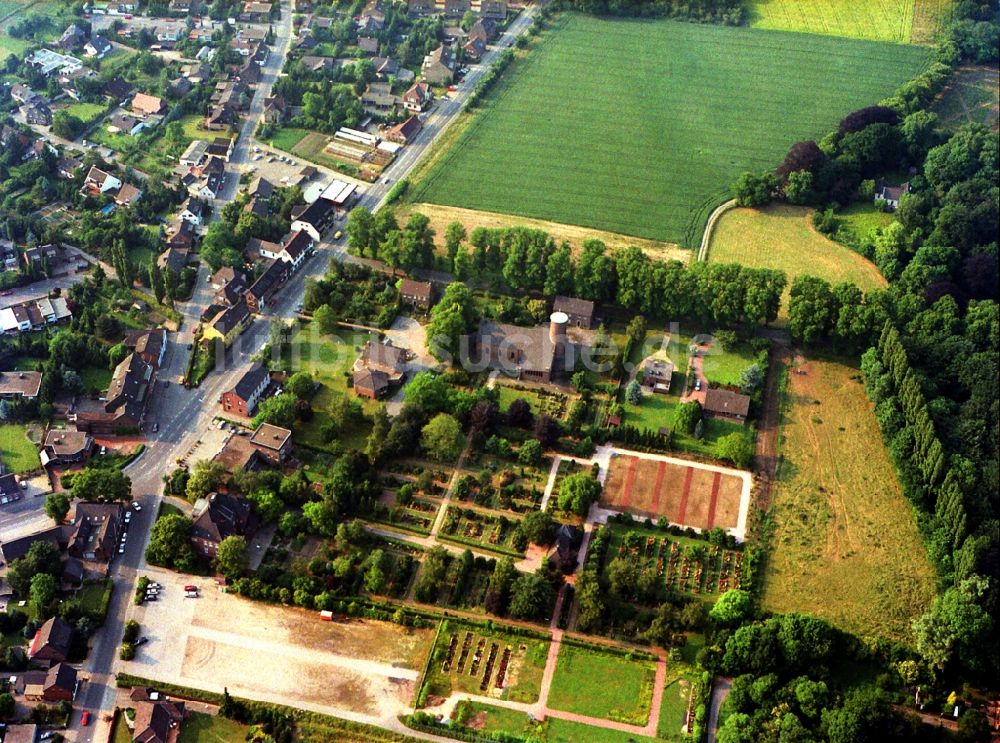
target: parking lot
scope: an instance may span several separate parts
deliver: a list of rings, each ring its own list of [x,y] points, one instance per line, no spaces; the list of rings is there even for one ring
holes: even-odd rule
[[[227,687],[231,693],[359,719],[395,717],[411,701],[415,682],[434,637],[431,629],[413,630],[388,623],[365,621],[346,623],[321,621],[318,612],[263,604],[226,594],[212,581],[150,568],[143,573],[164,586],[157,599],[133,610],[148,641],[139,647],[134,661],[119,663],[123,671],[145,677],[220,692]],[[184,584],[199,585],[199,598],[185,598]]]

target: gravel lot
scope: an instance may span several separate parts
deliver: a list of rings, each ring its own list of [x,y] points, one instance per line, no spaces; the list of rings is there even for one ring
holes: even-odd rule
[[[158,600],[133,610],[150,642],[140,647],[134,661],[119,664],[124,672],[213,691],[229,688],[230,692],[328,713],[383,717],[395,715],[412,699],[415,683],[434,636],[432,630],[412,630],[381,622],[328,623],[320,620],[317,612],[263,604],[224,594],[210,579],[179,576],[162,570],[149,570],[144,573],[165,586]],[[183,586],[190,582],[201,586],[200,598],[185,598]]]

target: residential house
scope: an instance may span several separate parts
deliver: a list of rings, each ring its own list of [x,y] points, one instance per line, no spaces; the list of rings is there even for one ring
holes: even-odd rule
[[[128,183],[124,183],[115,196],[115,203],[120,206],[127,207],[132,205],[138,201],[142,195],[142,191],[138,188]]]
[[[111,43],[103,37],[98,35],[94,35],[90,39],[84,46],[84,52],[85,56],[102,59],[112,51],[113,47]]]
[[[28,656],[34,663],[54,665],[65,662],[69,655],[74,635],[73,627],[60,617],[53,617],[44,622],[36,632],[28,648]]]
[[[106,193],[110,191],[117,191],[123,184],[120,179],[102,170],[96,166],[91,166],[84,180],[84,189],[97,193]]]
[[[242,12],[239,17],[240,21],[247,23],[267,23],[270,19],[272,7],[270,3],[249,1],[244,3]]]
[[[397,97],[391,93],[391,85],[387,82],[370,82],[361,96],[360,102],[364,111],[372,115],[387,115],[393,112],[397,103]]]
[[[507,0],[481,0],[480,7],[480,17],[491,19],[502,21],[506,19],[508,8]]]
[[[199,226],[202,222],[203,216],[205,212],[205,203],[198,197],[190,196],[181,204],[178,218],[195,226]]]
[[[250,238],[244,250],[244,255],[247,263],[255,263],[259,258],[276,256],[281,253],[282,248],[281,244],[272,241],[262,240],[258,238]]]
[[[291,231],[305,231],[316,243],[321,240],[322,236],[333,223],[336,216],[337,204],[332,200],[322,196],[307,206],[298,214],[292,213]]]
[[[266,123],[274,124],[281,123],[287,118],[287,108],[285,100],[281,95],[276,96],[271,96],[264,99],[263,117]]]
[[[40,458],[43,465],[66,466],[84,461],[91,455],[94,447],[93,438],[86,432],[57,429],[50,429],[46,434],[40,454]]]
[[[256,429],[250,438],[251,443],[264,459],[275,465],[279,465],[287,461],[291,454],[292,447],[290,430],[265,423]]]
[[[479,62],[485,54],[487,49],[486,42],[477,37],[469,40],[463,47],[465,59],[471,62]]]
[[[442,45],[426,55],[423,61],[421,73],[423,79],[432,84],[447,85],[452,83],[456,67],[454,52],[450,46]]]
[[[185,717],[185,705],[183,701],[149,700],[136,702],[132,740],[136,743],[177,743],[181,725]]]
[[[386,139],[392,142],[404,145],[410,144],[423,128],[420,120],[416,115],[412,115],[407,119],[389,129],[386,134]]]
[[[251,182],[247,192],[250,196],[263,199],[270,199],[274,192],[274,186],[268,179],[258,176]]]
[[[255,85],[259,83],[261,78],[261,65],[256,59],[251,59],[239,70],[238,77],[239,81],[247,85]]]
[[[74,57],[59,53],[46,48],[39,48],[25,61],[42,75],[50,78],[55,75],[69,75],[77,73],[83,70],[83,63]]]
[[[642,370],[642,384],[655,392],[665,394],[669,393],[675,368],[673,363],[667,359],[650,358],[643,363]]]
[[[233,305],[243,300],[247,287],[246,279],[242,273],[238,273],[233,280],[222,286],[216,294],[214,300],[219,306],[223,307]]]
[[[145,94],[140,92],[135,94],[131,102],[131,107],[132,111],[141,115],[157,115],[163,113],[166,107],[164,101],[158,97]]]
[[[103,95],[122,104],[130,100],[134,94],[134,89],[132,85],[121,78],[116,76],[106,83],[103,90]]]
[[[245,294],[246,303],[251,312],[257,314],[261,313],[267,304],[284,282],[288,275],[288,263],[281,260],[276,260],[271,262],[259,277],[250,285]]]
[[[107,392],[102,410],[95,412],[85,411],[76,414],[76,425],[79,430],[102,434],[113,434],[128,430],[137,430],[141,428],[145,412],[153,386],[154,368],[148,364],[136,353],[131,353],[115,369]]]
[[[311,56],[303,56],[299,61],[306,70],[313,73],[329,71],[337,67],[337,61],[331,57]]]
[[[908,194],[911,188],[908,181],[898,186],[889,185],[885,180],[879,179],[876,184],[875,201],[881,200],[885,202],[889,209],[894,210],[898,208],[903,195]]]
[[[422,112],[430,105],[433,100],[433,93],[429,85],[425,82],[418,82],[413,85],[402,95],[401,100],[403,105],[406,110],[418,113]]]
[[[206,507],[194,519],[191,531],[191,540],[196,552],[204,558],[213,559],[216,555],[219,546],[224,539],[230,536],[253,536],[258,526],[258,519],[250,501],[245,498],[219,493],[213,493],[208,496]]]
[[[157,369],[161,367],[167,346],[166,331],[160,328],[135,331],[128,331],[123,340],[123,345],[133,351],[146,363]]]
[[[87,40],[87,34],[79,27],[74,23],[67,27],[56,43],[56,46],[65,51],[71,52],[76,50],[83,46]]]
[[[710,417],[730,420],[744,424],[749,413],[750,397],[745,395],[721,388],[709,388],[706,392],[703,408],[704,413]]]
[[[82,166],[82,162],[76,158],[68,157],[61,157],[57,163],[57,171],[60,177],[67,180],[71,180],[75,177],[76,173]]]
[[[408,0],[408,13],[412,16],[433,15],[436,11],[436,5],[435,0]]]
[[[235,144],[235,139],[228,137],[216,137],[212,142],[208,144],[206,151],[207,155],[218,158],[223,162],[228,163],[232,154]]]
[[[206,342],[215,339],[222,340],[226,347],[230,346],[235,338],[243,332],[252,320],[249,310],[245,302],[239,302],[220,311],[203,330],[202,339]]]
[[[460,18],[467,12],[471,10],[471,0],[445,0],[444,4],[445,16],[452,18]]]
[[[23,676],[24,696],[27,700],[50,702],[72,701],[77,688],[77,670],[63,661],[50,667],[47,672],[37,671],[28,671]]]
[[[188,77],[180,76],[170,81],[169,86],[170,95],[176,99],[184,98],[193,88],[194,84]]]
[[[93,503],[81,502],[76,505],[73,532],[68,541],[67,551],[73,557],[84,560],[106,563],[111,561],[115,556],[119,539],[123,531],[123,517],[126,509],[119,503]]]
[[[567,316],[570,324],[577,327],[588,329],[592,327],[595,308],[595,302],[572,297],[556,296],[553,303],[553,312],[562,312]]]
[[[210,173],[205,181],[197,191],[198,195],[205,199],[217,199],[224,184],[224,174]]]
[[[168,7],[168,14],[175,16],[186,16],[197,12],[200,4],[200,0],[170,0]]]
[[[127,114],[117,114],[112,117],[107,126],[107,130],[114,135],[120,133],[132,135],[142,130],[138,128],[142,122],[137,118]]]
[[[354,364],[352,370],[352,379],[355,395],[372,399],[378,399],[392,388],[401,384],[405,376],[406,368],[406,353],[404,349],[395,346],[388,341],[381,343],[370,341],[363,349],[361,354]]]
[[[17,399],[35,399],[38,395],[42,379],[42,373],[37,371],[7,371],[0,373],[0,399],[12,400]]]
[[[44,100],[36,100],[35,102],[23,105],[25,119],[28,124],[43,126],[50,126],[52,123],[52,111]]]
[[[220,131],[235,126],[239,120],[239,116],[234,106],[228,104],[214,105],[205,119],[204,128],[213,131]]]
[[[12,724],[7,726],[4,738],[4,743],[38,743],[38,724]]]
[[[255,471],[261,466],[261,458],[259,453],[250,442],[250,437],[242,433],[229,436],[221,450],[213,457],[212,461],[222,466],[225,472],[232,474],[241,471]]]
[[[44,542],[51,545],[57,551],[65,548],[68,536],[64,527],[60,526],[56,526],[16,539],[3,542],[0,548],[3,559],[8,565],[12,562],[23,557],[29,552],[31,545],[37,542]]]
[[[551,382],[556,373],[571,370],[575,356],[573,343],[568,339],[566,333],[568,322],[566,315],[556,312],[551,315],[549,326],[541,325],[529,328],[485,320],[481,320],[478,332],[470,337],[473,361],[503,372],[511,376],[546,383]]]
[[[259,401],[270,385],[270,374],[267,368],[259,362],[255,362],[250,368],[237,382],[233,388],[223,393],[221,397],[221,406],[224,412],[245,417],[249,417],[253,415]]]
[[[19,104],[23,104],[32,102],[42,97],[27,85],[20,83],[12,85],[10,91],[10,96],[13,101]]]
[[[358,46],[361,51],[367,54],[376,55],[379,49],[379,42],[377,37],[367,36],[360,36],[358,39]]]

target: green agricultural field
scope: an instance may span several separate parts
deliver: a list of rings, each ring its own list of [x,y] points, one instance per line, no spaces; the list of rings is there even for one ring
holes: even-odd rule
[[[102,105],[82,102],[78,102],[70,105],[66,108],[67,113],[77,117],[87,124],[91,123],[104,113],[106,107]]]
[[[545,219],[693,246],[699,242],[708,213],[727,197],[740,172],[776,167],[794,141],[824,136],[848,112],[877,102],[920,71],[930,59],[929,49],[895,44],[754,29],[643,20],[609,20],[568,13],[524,60],[517,63],[477,116],[413,191],[414,200]]]
[[[7,472],[20,473],[36,469],[41,466],[36,444],[27,437],[27,426],[16,424],[3,424],[0,428],[0,460],[4,465]]]
[[[555,709],[632,724],[645,725],[648,721],[655,675],[655,667],[652,661],[634,660],[564,643],[560,649],[557,664],[548,699],[548,706]],[[614,684],[609,684],[608,679],[614,679]]]
[[[886,282],[874,264],[849,248],[833,241],[816,231],[812,224],[810,209],[785,205],[773,205],[761,210],[738,208],[725,213],[718,221],[710,242],[708,261],[727,263],[736,262],[748,266],[780,269],[786,272],[788,281],[782,302],[782,314],[787,310],[787,302],[792,281],[798,274],[810,274],[824,279],[832,283],[849,282],[866,291],[886,286]]]
[[[869,0],[862,2],[855,0],[755,0],[751,4],[751,25],[756,28],[773,29],[905,43],[910,42],[914,13],[914,0]]]

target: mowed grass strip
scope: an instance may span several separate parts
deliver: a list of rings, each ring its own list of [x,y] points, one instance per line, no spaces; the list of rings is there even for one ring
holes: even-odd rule
[[[884,287],[887,283],[875,265],[861,255],[821,234],[812,226],[810,208],[777,204],[761,209],[738,208],[726,212],[717,223],[711,239],[708,255],[709,262],[736,263],[752,267],[781,269],[787,274],[788,281],[782,302],[782,315],[786,314],[790,287],[795,277],[801,274],[813,275],[835,284],[847,281],[866,291]]]
[[[415,189],[414,200],[531,217],[691,246],[697,243],[710,210],[727,198],[732,184],[741,172],[776,167],[794,141],[824,136],[847,112],[879,101],[925,66],[931,53],[922,47],[753,29],[695,25],[662,20],[609,20],[569,14],[517,65],[475,119]]]
[[[39,468],[41,465],[37,447],[27,436],[27,429],[25,425],[4,423],[0,428],[0,461],[5,467],[7,472],[18,473],[29,471]]]
[[[783,424],[782,464],[771,510],[774,526],[762,601],[765,609],[780,613],[795,611],[816,615],[851,633],[911,642],[910,621],[927,609],[935,593],[936,579],[909,505],[901,490],[855,367],[831,360],[807,360],[797,365],[805,374],[789,373],[788,408]]]
[[[594,650],[563,644],[560,648],[555,672],[547,701],[549,707],[592,717],[616,720],[632,724],[645,725],[649,715],[656,666],[650,661],[632,660]]]
[[[910,42],[914,13],[914,0],[798,0],[755,0],[751,5],[751,23],[754,27],[905,43]]]

